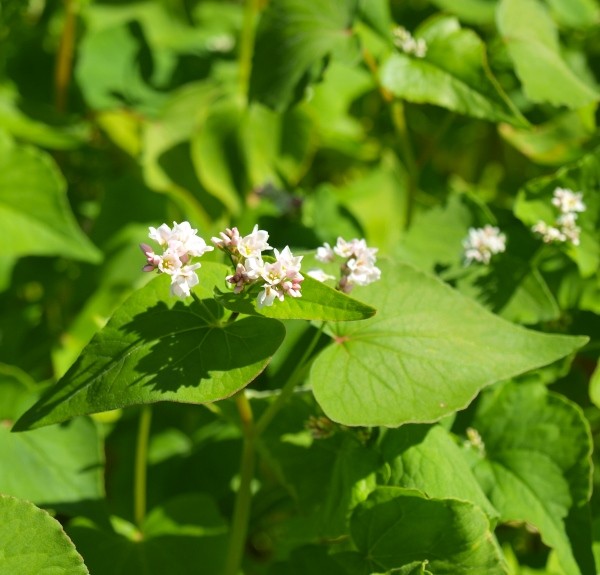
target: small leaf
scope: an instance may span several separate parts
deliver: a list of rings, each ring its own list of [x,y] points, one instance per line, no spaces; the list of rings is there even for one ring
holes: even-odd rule
[[[355,324],[341,324],[334,326],[334,343],[325,349],[313,362],[310,378],[316,398],[328,417],[346,425],[375,425],[398,426],[408,422],[430,422],[467,406],[480,389],[493,383],[550,363],[572,352],[586,342],[588,338],[544,334],[527,330],[509,323],[494,315],[441,282],[408,266],[382,261],[382,279],[359,292],[363,301],[377,305],[378,313],[374,318]]]
[[[471,503],[452,499],[428,499],[418,491],[391,487],[381,487],[374,491],[365,502],[358,506],[351,519],[351,532],[353,540],[371,570],[367,573],[384,573],[403,567],[411,567],[400,573],[414,573],[418,565],[422,564],[426,571],[439,575],[469,575],[475,573],[490,575],[504,575],[507,571],[489,528],[489,522],[481,510]]]
[[[227,324],[223,308],[211,298],[215,285],[222,285],[228,267],[207,261],[200,271],[200,284],[193,289],[200,300],[188,303],[169,297],[167,279],[160,276],[127,299],[104,328],[95,336],[63,378],[35,405],[21,417],[13,429],[18,431],[64,421],[77,415],[101,412],[122,407],[165,401],[188,403],[206,403],[228,397],[251,382],[266,366],[284,338],[285,329],[280,322],[262,317],[247,317]]]
[[[597,91],[586,83],[570,68],[562,57],[557,28],[544,5],[538,0],[502,0],[499,5],[497,15],[498,28],[508,48],[509,54],[515,65],[516,72],[523,85],[526,96],[532,101],[538,103],[549,103],[555,106],[563,105],[573,109],[580,108],[592,102],[598,101],[599,95]]]
[[[550,7],[558,22],[567,26],[576,27],[586,27],[597,26],[600,21],[600,8],[595,0],[547,0]]]
[[[46,512],[36,507],[30,502],[0,494],[0,541],[2,541],[2,549],[0,555],[0,575],[90,575],[81,557],[63,530],[59,522],[54,519]]]
[[[432,104],[467,115],[496,122],[503,121],[519,125],[528,124],[508,102],[505,96],[497,91],[495,83],[490,80],[488,71],[484,68],[485,54],[485,46],[481,39],[471,30],[461,28],[457,19],[443,16],[433,19],[431,23],[421,29],[417,37],[424,39],[428,46],[425,58],[416,58],[400,53],[394,53],[383,64],[381,70],[381,82],[384,87],[397,97],[405,99],[411,102]]]
[[[249,315],[258,315],[271,318],[282,319],[298,319],[324,321],[342,321],[359,320],[371,317],[376,313],[375,308],[358,301],[306,275],[301,288],[302,296],[298,298],[286,297],[283,302],[276,300],[273,305],[257,309],[256,292],[243,292],[239,294],[217,291],[215,298],[221,304],[229,310]]]
[[[497,0],[432,0],[432,2],[440,8],[453,14],[459,17],[461,21],[472,24],[493,24],[495,15]]]
[[[101,253],[80,230],[70,209],[66,194],[66,185],[63,177],[51,156],[34,148],[17,145],[0,132],[0,225],[2,232],[0,242],[0,249],[3,255],[23,256],[28,255],[56,255],[96,263],[101,259]]]
[[[226,525],[215,504],[208,496],[201,494],[189,494],[174,498],[153,509],[148,515],[142,527],[142,537],[134,526],[122,520],[113,519],[114,532],[103,531],[90,521],[78,518],[69,525],[68,532],[77,545],[93,573],[108,573],[116,575],[187,575],[195,571],[210,574],[220,573],[226,550]]]
[[[324,58],[336,49],[342,47],[350,41],[351,34],[349,30],[356,10],[357,0],[272,0],[263,15],[258,30],[250,86],[250,96],[275,109],[281,110],[287,107],[296,100],[315,66],[320,67]]]

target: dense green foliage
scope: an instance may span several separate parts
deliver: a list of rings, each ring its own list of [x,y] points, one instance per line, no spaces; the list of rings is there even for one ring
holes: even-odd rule
[[[600,92],[600,4],[592,0],[5,0],[0,5],[0,363],[0,575],[151,575],[200,573],[208,575],[590,575],[600,572],[600,506],[594,490],[594,443],[600,428],[600,145],[597,108]],[[233,272],[222,250],[204,254],[192,298],[171,297],[167,277],[141,273],[149,226],[188,221],[206,241],[234,225],[245,236],[258,224],[273,247],[303,254],[302,294],[261,308],[251,287],[236,295],[224,278]],[[378,251],[381,280],[345,293],[306,275],[315,266],[335,275],[337,265],[317,260],[316,249],[339,238],[363,238]],[[485,226],[497,227],[507,240],[501,249],[469,255],[466,237]],[[559,200],[563,191],[580,193],[567,208]]]

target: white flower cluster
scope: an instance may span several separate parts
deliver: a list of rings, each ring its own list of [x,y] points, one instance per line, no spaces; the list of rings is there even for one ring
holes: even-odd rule
[[[552,204],[558,208],[560,212],[559,216],[556,218],[554,226],[550,225],[543,221],[537,222],[532,228],[533,231],[541,235],[544,242],[549,243],[557,242],[561,243],[569,241],[574,245],[579,245],[581,228],[577,224],[578,213],[584,212],[586,207],[582,199],[583,195],[582,192],[574,192],[569,189],[557,187],[554,191],[553,195]]]
[[[353,239],[347,242],[339,236],[336,244],[333,248],[327,243],[317,249],[316,259],[324,263],[333,262],[337,255],[345,260],[341,265],[341,276],[337,288],[345,293],[349,293],[355,285],[365,286],[379,279],[381,275],[380,269],[375,266],[377,248],[369,248],[364,239]],[[319,281],[336,278],[319,269],[308,271],[310,276]]]
[[[504,252],[506,247],[506,237],[504,233],[501,233],[499,228],[488,224],[481,228],[469,228],[468,237],[463,240],[463,244],[465,260],[465,265],[468,265],[474,261],[488,265],[493,254]]]
[[[198,230],[191,228],[190,222],[185,221],[179,224],[174,221],[172,230],[166,223],[157,228],[150,227],[149,237],[165,249],[161,255],[156,254],[151,246],[144,244],[139,245],[147,259],[147,264],[143,267],[143,271],[157,271],[171,275],[171,294],[180,297],[186,297],[190,295],[190,289],[199,283],[198,277],[195,271],[201,267],[200,263],[190,263],[192,258],[201,256],[205,253],[214,249],[212,246],[208,246],[203,239],[196,235]]]
[[[275,262],[265,262],[262,258],[262,252],[273,249],[268,243],[268,233],[256,225],[251,234],[241,237],[237,228],[228,229],[220,234],[220,238],[215,237],[211,239],[216,246],[228,253],[235,267],[235,273],[226,277],[227,282],[235,285],[234,292],[240,294],[247,286],[262,282],[262,288],[257,298],[258,307],[271,306],[276,298],[282,302],[285,296],[296,297],[301,297],[301,283],[304,279],[300,272],[302,256],[294,257],[287,245],[281,252],[274,248]]]
[[[394,44],[406,54],[411,54],[418,58],[422,58],[425,57],[427,50],[427,45],[424,39],[415,39],[407,29],[401,26],[394,28],[393,33]]]

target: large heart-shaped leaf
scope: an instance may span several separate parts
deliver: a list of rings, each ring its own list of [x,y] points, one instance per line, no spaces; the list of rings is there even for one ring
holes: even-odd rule
[[[538,528],[545,543],[555,548],[566,575],[577,575],[593,572],[593,561],[589,545],[587,549],[578,542],[590,537],[589,526],[582,522],[576,534],[570,537],[569,528],[570,515],[575,516],[587,503],[591,490],[591,459],[592,444],[588,425],[580,409],[562,396],[549,392],[544,385],[532,384],[527,385],[511,383],[497,389],[491,390],[479,407],[472,425],[482,439],[481,459],[475,464],[474,471],[484,490],[500,513],[502,521],[525,521]]]
[[[0,575],[90,575],[81,558],[59,523],[46,512],[36,507],[30,502],[3,495],[0,495],[0,541],[2,541],[2,550],[0,554]]]
[[[375,425],[398,426],[404,423],[434,421],[447,414],[467,406],[480,389],[493,383],[550,363],[572,352],[586,342],[586,338],[538,333],[514,325],[494,315],[441,282],[406,265],[382,262],[382,280],[360,291],[362,300],[377,305],[378,313],[374,318],[356,324],[339,324],[334,327],[334,342],[316,358],[309,377],[317,400],[331,419],[347,425]]]
[[[563,105],[573,109],[582,107],[589,103],[598,101],[599,93],[584,81],[570,68],[562,57],[557,26],[550,16],[545,6],[538,0],[502,0],[498,8],[497,17],[498,27],[516,68],[516,72],[523,85],[526,96],[533,102],[548,103],[558,106]]]
[[[484,67],[485,57],[485,46],[481,39],[472,31],[461,28],[457,19],[449,17],[439,17],[420,30],[419,37],[425,40],[428,46],[425,58],[416,58],[400,53],[394,53],[384,63],[381,69],[381,84],[395,96],[412,102],[434,104],[463,114],[496,122],[501,121],[522,125],[527,123],[496,88],[497,84],[490,79],[490,72]]]
[[[0,242],[0,250],[3,255],[23,256],[28,255],[57,255],[97,263],[101,258],[101,254],[78,227],[67,200],[65,181],[53,160],[48,154],[33,148],[18,145],[0,133],[0,225],[2,232]]]
[[[228,323],[225,310],[211,297],[215,286],[223,284],[228,267],[207,261],[200,270],[201,282],[194,290],[199,300],[188,303],[169,297],[167,277],[159,277],[132,295],[117,311],[105,327],[95,336],[63,378],[16,423],[14,430],[22,430],[60,422],[81,414],[94,413],[127,406],[166,401],[189,403],[202,403],[215,401],[231,395],[249,383],[264,369],[284,338],[285,329],[279,321],[260,317],[248,317]]]
[[[451,499],[428,499],[418,491],[391,487],[381,487],[374,491],[366,501],[358,506],[351,519],[351,535],[364,562],[364,569],[356,574],[387,573],[398,570],[402,573],[431,573],[437,575],[468,575],[472,574],[501,575],[507,573],[497,545],[492,538],[487,518],[478,507],[468,502]],[[423,566],[427,571],[417,570],[418,566]]]

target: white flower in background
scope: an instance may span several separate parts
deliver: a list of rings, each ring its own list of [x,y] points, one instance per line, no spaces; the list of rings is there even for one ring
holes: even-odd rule
[[[328,280],[332,280],[336,279],[335,276],[326,273],[324,270],[316,268],[308,270],[307,275],[320,282],[324,282]]]
[[[316,252],[315,259],[324,263],[333,262],[335,258],[335,253],[329,244],[330,243],[325,242],[323,246],[318,247]]]
[[[159,228],[149,227],[149,237],[157,242],[161,247],[165,248],[161,256],[156,254],[151,247],[146,244],[140,244],[141,248],[146,257],[147,263],[142,269],[147,272],[156,270],[171,276],[171,294],[183,298],[191,295],[191,288],[198,284],[199,280],[195,271],[201,267],[201,263],[189,264],[191,258],[201,256],[205,253],[214,249],[212,246],[207,246],[206,242],[197,235],[197,230],[192,228],[189,222],[185,221],[180,223],[174,222],[172,230],[167,224],[162,224]]]
[[[327,243],[317,249],[316,259],[323,262],[333,262],[336,255],[344,259],[340,266],[341,276],[336,288],[348,294],[355,285],[365,286],[381,278],[381,270],[375,266],[377,248],[369,248],[364,239],[354,239],[347,241],[338,236],[336,244],[333,248]],[[308,273],[317,280],[322,281],[335,278],[321,270],[314,270]]]
[[[398,26],[392,31],[394,44],[396,46],[405,53],[413,55],[419,58],[425,57],[427,50],[427,45],[424,39],[415,39],[407,29],[401,26]]]
[[[586,207],[582,200],[583,195],[582,192],[573,192],[572,190],[558,187],[554,190],[552,204],[559,208],[562,214],[572,214],[576,212],[585,212]]]
[[[542,236],[542,240],[546,243],[563,243],[568,241],[577,247],[580,243],[580,237],[581,229],[577,224],[578,214],[586,210],[586,206],[583,201],[583,192],[574,192],[570,189],[557,187],[553,193],[552,204],[560,210],[560,214],[555,220],[555,226],[552,226],[543,221],[537,222],[531,229]]]
[[[463,240],[463,244],[465,259],[465,264],[468,265],[474,261],[488,265],[491,259],[492,255],[506,251],[506,237],[504,233],[501,233],[499,228],[488,224],[481,228],[469,228],[468,237]]]

